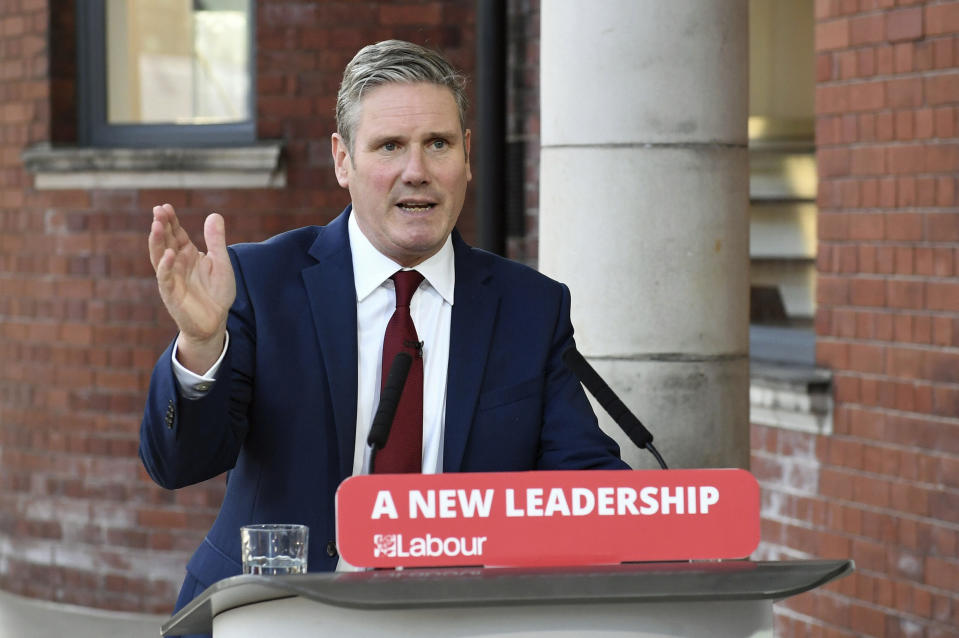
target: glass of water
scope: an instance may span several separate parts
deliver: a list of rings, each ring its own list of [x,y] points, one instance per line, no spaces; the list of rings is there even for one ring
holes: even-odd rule
[[[307,572],[308,526],[293,524],[258,524],[241,527],[241,554],[244,574],[276,575],[303,574]]]

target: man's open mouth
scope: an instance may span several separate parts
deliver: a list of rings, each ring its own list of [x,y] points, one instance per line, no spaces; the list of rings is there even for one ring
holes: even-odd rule
[[[420,202],[402,201],[397,203],[397,206],[407,212],[413,213],[424,212],[432,208],[436,205],[435,202]]]

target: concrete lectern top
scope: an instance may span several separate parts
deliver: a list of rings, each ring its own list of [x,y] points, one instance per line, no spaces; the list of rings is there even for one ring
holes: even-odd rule
[[[811,590],[852,571],[852,560],[757,561],[739,560],[625,564],[606,566],[562,568],[461,568],[382,570],[347,573],[319,573],[291,576],[267,576],[239,575],[215,583],[162,626],[163,636],[211,632],[214,616],[244,605],[286,598],[299,597],[338,607],[358,609],[435,608],[472,607],[522,603],[547,605],[560,603],[665,602],[781,599]]]

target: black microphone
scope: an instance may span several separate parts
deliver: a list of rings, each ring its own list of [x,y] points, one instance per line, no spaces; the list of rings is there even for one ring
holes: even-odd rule
[[[381,394],[379,404],[372,423],[367,442],[372,448],[370,464],[370,472],[372,474],[376,451],[385,447],[392,425],[398,404],[409,373],[412,361],[411,355],[405,352],[399,352],[393,359],[384,385]]]
[[[654,437],[640,421],[626,406],[609,386],[579,352],[575,347],[570,347],[564,353],[562,357],[565,364],[584,385],[616,423],[639,448],[648,449],[655,457],[663,470],[668,468],[652,443]]]

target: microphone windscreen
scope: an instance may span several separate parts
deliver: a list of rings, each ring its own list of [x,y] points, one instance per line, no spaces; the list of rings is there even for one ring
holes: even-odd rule
[[[412,356],[405,352],[399,352],[393,359],[384,385],[382,390],[378,407],[373,420],[367,442],[375,448],[382,449],[385,445],[388,438],[397,407],[412,363]]]
[[[653,440],[653,436],[626,406],[575,347],[570,347],[564,352],[562,357],[565,364],[583,384],[601,406],[639,448],[644,448]]]

